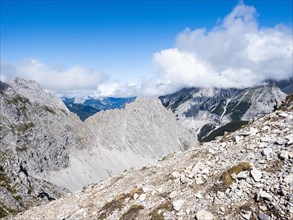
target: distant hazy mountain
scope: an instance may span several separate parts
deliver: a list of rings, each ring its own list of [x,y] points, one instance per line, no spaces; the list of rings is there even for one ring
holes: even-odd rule
[[[97,98],[88,97],[84,99],[71,98],[63,97],[62,99],[64,103],[70,111],[78,115],[82,121],[83,121],[89,117],[102,110],[116,109],[118,108],[119,109],[124,108],[126,104],[134,101],[136,97],[122,98],[107,97],[96,99]]]
[[[285,100],[286,94],[281,91],[279,87],[274,84],[270,84],[252,88],[240,89],[219,89],[215,88],[205,89],[195,88],[183,89],[173,94],[160,97],[163,104],[166,108],[170,108],[183,123],[188,127],[197,131],[199,140],[205,140],[211,132],[213,130],[229,123],[230,127],[236,129],[247,121],[260,114],[267,113],[271,111],[276,103],[276,101]],[[224,132],[227,127],[226,127],[220,134]]]

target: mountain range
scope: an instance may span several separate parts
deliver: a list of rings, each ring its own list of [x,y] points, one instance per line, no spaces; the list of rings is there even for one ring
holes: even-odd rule
[[[275,111],[264,115],[259,115],[244,127],[234,132],[210,142],[203,143],[186,151],[173,153],[163,158],[154,164],[145,166],[140,169],[129,170],[112,178],[87,186],[80,190],[43,206],[35,207],[14,217],[18,220],[35,219],[119,219],[123,220],[134,219],[167,220],[176,219],[181,220],[188,219],[205,220],[228,219],[251,220],[255,219],[264,220],[282,219],[288,220],[293,218],[293,136],[292,132],[293,126],[293,94],[290,94]]]
[[[70,112],[62,101],[53,95],[44,91],[37,82],[16,78],[6,83],[0,83],[0,171],[0,211],[1,217],[21,211],[59,198],[71,191],[78,190],[87,185],[121,173],[125,170],[132,168],[138,168],[156,161],[164,156],[176,151],[184,150],[197,146],[197,141],[193,134],[178,122],[172,112],[164,108],[159,99],[146,99],[138,98],[124,108],[98,112],[83,122],[75,114]]]

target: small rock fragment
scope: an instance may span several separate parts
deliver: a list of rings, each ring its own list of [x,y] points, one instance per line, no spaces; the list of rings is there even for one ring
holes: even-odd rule
[[[245,179],[249,176],[249,172],[247,171],[242,171],[238,173],[237,176],[238,179]]]
[[[263,149],[263,155],[268,157],[272,152],[272,148],[267,148]]]
[[[172,191],[169,196],[170,199],[174,199],[178,194],[177,191]]]
[[[146,198],[146,194],[141,194],[138,198],[139,201],[141,202],[145,200]]]
[[[289,152],[284,150],[280,152],[280,158],[285,160],[286,158],[287,160],[289,156]]]
[[[182,200],[177,200],[173,201],[172,205],[173,203],[173,208],[177,211],[179,211],[182,207],[184,203],[184,201]]]
[[[293,184],[293,174],[292,173],[290,174],[285,176],[283,180],[285,183],[289,184]]]
[[[251,218],[252,212],[250,211],[245,210],[241,210],[241,215],[244,219],[249,220]]]
[[[209,212],[203,209],[199,210],[196,214],[196,219],[199,220],[213,220],[214,218],[213,214],[212,214]]]
[[[261,197],[264,199],[271,200],[272,198],[272,196],[268,193],[264,191],[263,190],[260,194],[260,198]]]
[[[255,168],[251,170],[251,175],[256,182],[259,182],[262,176],[262,172],[258,170]]]

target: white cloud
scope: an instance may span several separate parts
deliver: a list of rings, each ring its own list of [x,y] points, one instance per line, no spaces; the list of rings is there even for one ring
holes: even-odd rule
[[[257,19],[258,14],[254,7],[239,3],[223,20],[210,30],[203,28],[192,30],[187,28],[176,37],[176,47],[160,51],[154,54],[153,63],[157,70],[155,77],[135,84],[131,83],[111,81],[99,70],[75,66],[65,70],[56,66],[48,66],[37,60],[33,60],[16,63],[1,63],[1,80],[6,80],[13,76],[17,76],[38,81],[45,88],[61,95],[82,97],[89,95],[94,97],[107,96],[125,97],[130,96],[157,96],[171,93],[185,87],[199,87],[242,88],[257,85],[268,79],[281,80],[292,77],[293,43],[291,28],[279,23],[273,28],[259,27]]]
[[[40,83],[42,87],[55,93],[62,95],[86,95],[91,91],[96,89],[98,84],[104,81],[106,77],[101,71],[95,69],[91,69],[85,68],[81,66],[74,66],[70,68],[65,70],[59,68],[55,66],[49,66],[37,60],[29,60],[16,63],[1,62],[1,80],[6,81],[13,77],[17,76],[26,79],[34,80]]]
[[[226,16],[220,24],[209,31],[203,28],[193,30],[187,29],[177,36],[175,48],[167,49],[154,54],[153,62],[161,73],[161,77],[162,81],[169,85],[167,91],[161,90],[160,93],[169,93],[173,88],[173,92],[181,88],[194,86],[199,87],[231,87],[240,88],[257,85],[268,79],[280,80],[292,77],[292,31],[284,25],[278,25],[274,28],[259,28],[257,20],[256,8],[239,3],[230,14]]]

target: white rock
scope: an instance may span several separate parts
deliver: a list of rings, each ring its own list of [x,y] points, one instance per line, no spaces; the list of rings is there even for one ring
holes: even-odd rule
[[[200,210],[196,213],[196,219],[199,220],[213,220],[214,218],[213,214],[210,214],[212,213],[205,211],[207,210],[202,209]]]
[[[135,200],[140,196],[136,193],[135,192],[133,196],[134,200]]]
[[[257,134],[259,130],[256,128],[250,128],[250,132],[249,130],[250,135],[256,135]]]
[[[251,218],[252,212],[250,211],[241,210],[241,215],[244,219],[249,220]]]
[[[180,173],[176,171],[172,172],[171,176],[172,174],[172,177],[177,178],[180,176]]]
[[[179,211],[182,207],[184,203],[184,201],[182,200],[176,200],[172,202],[173,206],[173,208],[177,211]]]
[[[141,194],[138,199],[140,202],[144,201],[146,198],[146,194]]]
[[[250,172],[253,178],[256,182],[259,182],[262,176],[262,172],[258,170],[255,168],[250,171],[252,172]]]
[[[176,191],[172,191],[169,196],[170,199],[174,199],[178,194],[178,192]]]
[[[272,199],[272,196],[268,193],[264,191],[261,191],[260,196],[261,197],[265,199],[270,200]]]
[[[280,152],[280,158],[284,159],[288,159],[289,155],[289,152],[284,150]]]
[[[282,117],[285,118],[289,116],[286,112],[278,112],[277,114]]]
[[[195,184],[199,184],[199,185],[204,183],[204,182],[200,176],[199,178],[197,178],[195,182],[197,183]]]
[[[272,148],[267,148],[263,149],[263,155],[268,156],[272,153]]]
[[[285,183],[289,184],[293,184],[293,174],[292,173],[290,174],[285,176],[283,180]]]
[[[242,171],[238,173],[237,176],[238,179],[245,179],[249,176],[249,172],[247,171]]]

